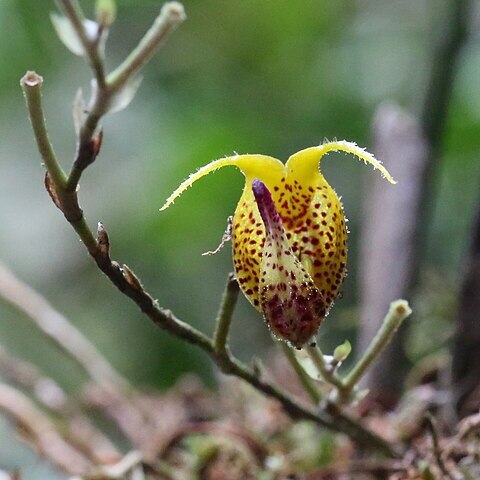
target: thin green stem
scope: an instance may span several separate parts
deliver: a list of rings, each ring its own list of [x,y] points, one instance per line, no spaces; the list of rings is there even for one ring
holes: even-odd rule
[[[85,51],[86,58],[91,67],[94,72],[99,89],[103,89],[106,85],[105,72],[104,65],[99,50],[99,44],[98,39],[90,39],[87,34],[84,24],[84,15],[77,3],[70,0],[58,0],[65,13],[78,36]]]
[[[87,223],[82,213],[82,216],[80,220],[75,222],[70,222],[72,226],[86,247],[90,254],[96,254],[98,247],[97,241]]]
[[[344,379],[343,390],[343,395],[348,395],[358,383],[362,377],[378,356],[389,343],[395,333],[402,323],[412,312],[406,300],[396,300],[390,304],[390,309],[386,316],[380,329],[367,348],[365,352],[358,362]]]
[[[342,379],[339,377],[334,368],[333,368],[327,363],[321,350],[318,345],[312,346],[308,346],[304,347],[310,358],[317,369],[322,378],[328,383],[334,386],[339,390],[342,390],[344,387]]]
[[[284,353],[287,359],[292,367],[296,373],[299,380],[306,393],[308,394],[314,404],[317,406],[321,398],[320,394],[313,384],[311,379],[304,369],[298,361],[292,348],[288,346],[285,342],[281,342],[281,346]]]
[[[218,354],[224,353],[227,348],[228,335],[232,319],[233,312],[238,298],[239,290],[238,282],[232,272],[228,277],[227,283],[222,297],[221,304],[215,324],[215,329],[213,337],[213,343],[215,352]]]
[[[150,29],[146,33],[137,46],[117,69],[108,75],[107,80],[107,84],[114,90],[118,90],[153,56],[156,51],[186,18],[183,6],[177,2],[169,2],[164,5],[161,10]]]
[[[34,134],[41,157],[49,175],[54,184],[62,189],[66,186],[67,179],[66,175],[58,161],[48,136],[42,105],[41,96],[41,88],[44,78],[33,71],[29,71],[22,77],[20,82],[25,98]]]

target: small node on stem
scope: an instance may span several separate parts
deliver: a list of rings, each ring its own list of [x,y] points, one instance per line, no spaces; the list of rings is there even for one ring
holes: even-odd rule
[[[133,271],[125,264],[122,267],[122,272],[125,279],[130,286],[137,290],[142,291],[143,291],[143,287],[139,279]]]
[[[103,139],[103,128],[100,128],[98,132],[94,135],[91,141],[92,149],[92,157],[91,164],[95,160],[99,153],[102,145]]]
[[[48,194],[55,205],[55,206],[61,210],[62,210],[62,206],[60,198],[53,182],[48,172],[46,172],[45,175],[44,180],[44,184]]]
[[[27,87],[34,87],[41,86],[43,82],[43,77],[39,75],[34,71],[27,71],[25,75],[21,78],[20,83],[22,87],[22,88]]]
[[[109,256],[110,248],[109,236],[104,226],[101,222],[99,222],[97,228],[97,244],[99,249],[104,256],[107,257]]]

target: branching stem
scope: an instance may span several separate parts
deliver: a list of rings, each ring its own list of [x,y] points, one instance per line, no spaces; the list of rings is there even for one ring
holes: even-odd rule
[[[326,361],[324,356],[322,352],[318,345],[312,346],[306,346],[305,349],[310,357],[313,363],[324,380],[334,386],[338,388],[336,389],[342,390],[344,386],[341,378],[339,377],[334,368],[331,367]]]

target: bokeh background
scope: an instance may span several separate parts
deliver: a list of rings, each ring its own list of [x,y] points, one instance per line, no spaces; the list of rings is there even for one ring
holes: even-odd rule
[[[393,100],[415,114],[424,96],[435,35],[446,11],[444,0],[405,0],[397,3],[378,0],[287,0],[263,1],[185,0],[188,19],[144,71],[143,86],[128,109],[104,119],[105,136],[101,155],[82,178],[80,199],[90,225],[102,220],[110,233],[113,257],[131,266],[162,305],[173,310],[180,318],[209,333],[227,275],[232,266],[229,246],[215,256],[203,257],[200,253],[216,248],[243,188],[243,176],[234,169],[225,169],[202,180],[164,213],[157,211],[167,196],[190,173],[211,160],[233,153],[264,153],[284,160],[300,149],[320,143],[325,138],[351,139],[364,146],[372,146],[372,114],[381,103]],[[51,203],[43,188],[43,172],[25,111],[18,79],[30,68],[44,76],[43,97],[51,138],[64,166],[71,164],[75,143],[71,114],[73,98],[79,86],[88,93],[90,73],[83,61],[66,50],[55,35],[48,16],[55,4],[46,0],[0,0],[0,259],[73,321],[132,383],[154,388],[169,388],[184,372],[196,372],[213,388],[216,379],[213,367],[202,353],[168,336],[153,325],[99,273],[67,223]],[[410,351],[414,360],[448,345],[452,314],[479,185],[480,91],[480,41],[473,32],[460,58],[443,143],[442,155],[436,166],[426,253],[422,259],[420,308],[414,322]],[[350,271],[342,295],[321,334],[326,350],[347,338],[354,338],[358,321],[357,251],[367,177],[375,174],[353,158],[333,154],[322,163],[324,174],[342,197],[350,223]],[[57,351],[14,310],[0,302],[0,341],[11,353],[37,364],[73,393],[83,378],[76,366]],[[158,12],[160,2],[119,0],[117,18],[107,45],[108,67],[114,68],[134,46]],[[273,343],[258,313],[242,298],[236,311],[232,335],[234,351],[244,360],[267,355]],[[15,437],[7,422],[0,420],[0,468],[22,467],[25,479],[53,476]],[[94,2],[84,0],[83,5],[91,14]]]

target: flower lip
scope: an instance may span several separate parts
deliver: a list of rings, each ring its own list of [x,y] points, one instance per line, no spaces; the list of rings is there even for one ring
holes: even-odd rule
[[[281,222],[280,216],[276,209],[270,192],[266,186],[262,181],[255,179],[252,183],[252,188],[258,208],[264,224],[267,233],[271,232],[272,223],[276,223]]]
[[[315,286],[313,281],[303,265],[296,257],[288,241],[281,217],[276,208],[269,190],[264,183],[255,178],[252,183],[252,189],[266,232],[266,237],[262,252],[262,256],[260,272],[260,305],[266,321],[273,334],[279,339],[286,341],[299,348],[309,341],[316,333],[321,322],[325,317],[327,310],[327,306],[321,293]]]

